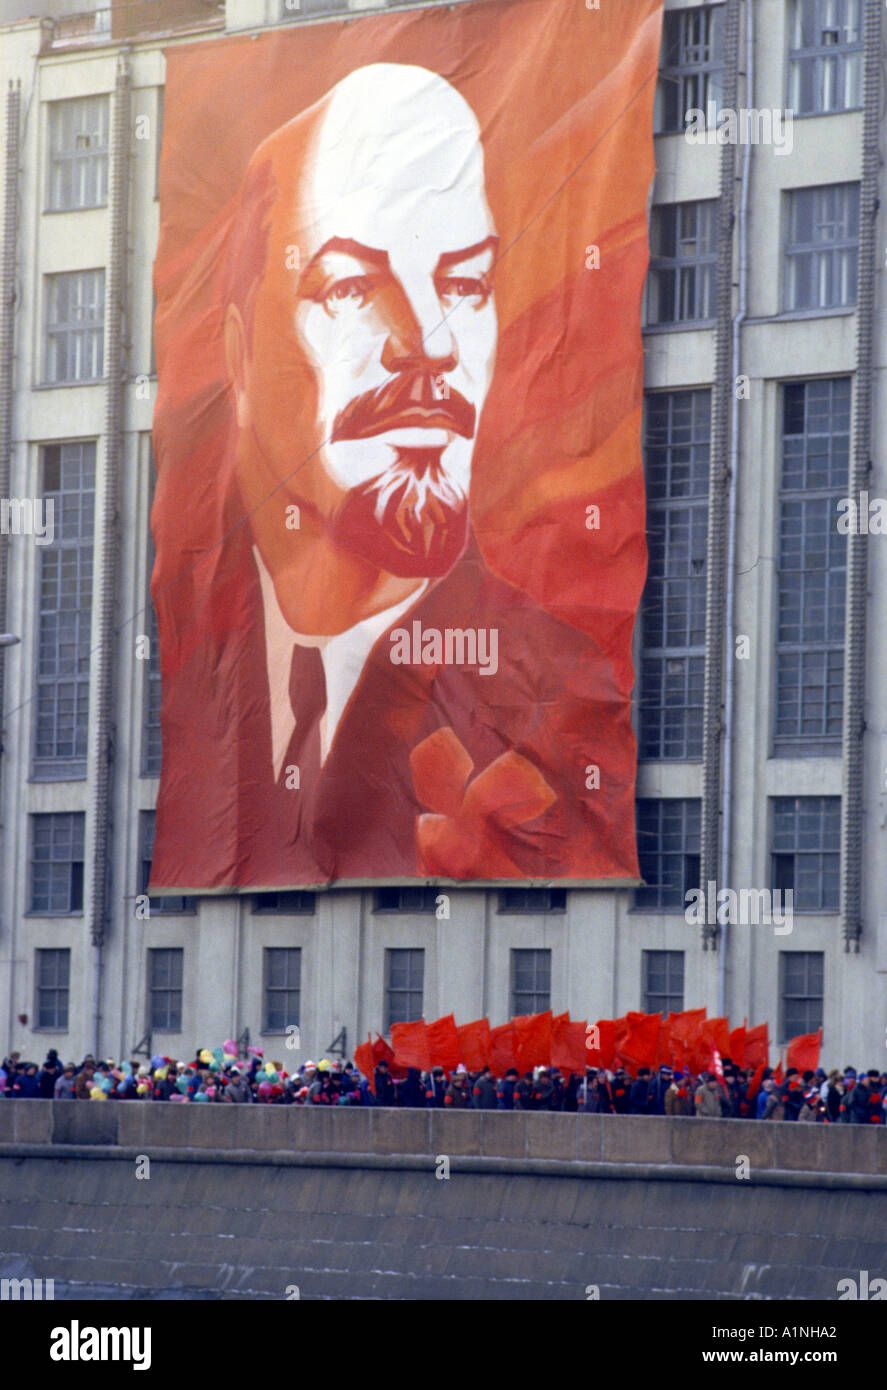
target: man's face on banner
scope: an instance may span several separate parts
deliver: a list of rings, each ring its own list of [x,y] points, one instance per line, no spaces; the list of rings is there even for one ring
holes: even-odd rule
[[[497,333],[491,279],[497,243],[485,194],[479,129],[470,108],[448,82],[422,69],[381,64],[357,70],[316,107],[268,140],[276,190],[265,266],[251,323],[247,316],[240,381],[234,372],[239,426],[238,481],[250,510],[274,487],[305,510],[307,525],[336,551],[358,559],[371,570],[410,579],[447,574],[465,547],[471,460],[478,423],[492,375]],[[250,519],[263,556],[266,507]],[[272,574],[280,540],[268,535]]]

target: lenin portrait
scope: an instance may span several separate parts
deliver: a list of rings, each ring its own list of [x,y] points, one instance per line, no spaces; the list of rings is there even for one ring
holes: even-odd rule
[[[501,54],[483,76],[483,52],[462,21],[411,15],[361,21],[343,54],[316,25],[254,52],[232,49],[230,116],[243,105],[261,138],[240,131],[210,193],[213,153],[200,160],[188,116],[164,153],[158,262],[153,596],[160,634],[162,759],[151,890],[225,892],[375,881],[635,882],[631,635],[646,563],[639,437],[644,206],[651,170],[648,133],[658,9],[651,3],[628,35],[608,31],[611,91],[573,80],[568,91],[541,94],[533,42],[519,55],[530,103]],[[631,171],[607,147],[613,114],[631,97],[640,146]],[[493,43],[500,13],[509,8],[532,40],[541,5],[477,5]],[[557,187],[602,130],[604,171],[575,170],[573,188]],[[586,200],[608,175],[618,183],[603,221]],[[290,47],[313,76],[286,97]],[[182,77],[192,96],[209,72],[184,52]],[[545,43],[565,61],[575,17]],[[530,120],[523,160],[509,123]],[[180,207],[192,180],[192,211]]]

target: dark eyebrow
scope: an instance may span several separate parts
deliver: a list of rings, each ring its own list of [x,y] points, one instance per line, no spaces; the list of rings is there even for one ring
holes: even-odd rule
[[[464,249],[451,252],[443,253],[439,258],[437,268],[439,270],[445,269],[454,264],[458,264],[488,249],[492,251],[494,256],[499,244],[499,237],[494,234],[477,243]]]
[[[380,269],[388,269],[388,256],[386,252],[379,249],[370,247],[352,239],[335,236],[327,240],[311,258],[302,271],[303,276],[311,270],[319,259],[328,252],[341,252],[369,262],[375,265]]]

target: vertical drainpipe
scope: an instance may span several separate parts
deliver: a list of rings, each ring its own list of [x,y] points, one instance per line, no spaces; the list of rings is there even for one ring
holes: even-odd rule
[[[113,755],[113,670],[115,654],[114,627],[118,561],[118,477],[121,465],[124,398],[123,319],[126,294],[126,229],[129,186],[128,167],[130,140],[130,75],[127,49],[118,54],[111,139],[109,193],[110,240],[106,292],[106,365],[107,373],[103,465],[99,474],[102,522],[98,590],[99,632],[97,646],[96,706],[92,721],[93,789],[93,854],[91,868],[91,938],[94,955],[93,1000],[93,1051],[101,1057],[102,981],[102,951],[110,913],[111,847],[111,782]]]
[[[747,295],[749,262],[748,219],[752,148],[751,139],[746,139],[742,148],[738,237],[738,270],[737,309],[732,325],[731,370],[731,416],[729,446],[727,546],[725,565],[726,580],[724,621],[726,636],[724,690],[721,846],[719,882],[724,887],[732,887],[732,839],[734,708],[735,684],[735,618],[736,538],[738,519],[738,479],[740,455],[740,400],[736,382],[741,372],[741,330],[747,314]],[[754,109],[754,0],[745,0],[745,107]],[[728,926],[725,922],[719,941],[717,1015],[727,1014],[726,981]]]
[[[19,80],[9,83],[6,98],[6,130],[2,264],[0,268],[0,498],[9,498],[11,489],[11,473],[16,265],[18,232],[18,174],[20,158],[20,84]],[[8,591],[8,542],[0,544],[0,631],[7,631]],[[0,647],[0,710],[4,709],[4,648]],[[0,729],[0,769],[1,773],[5,727]]]
[[[867,534],[850,532],[847,537],[847,575],[843,727],[842,738],[841,865],[841,917],[845,951],[858,952],[862,926],[863,761],[866,634],[867,565]],[[881,93],[881,0],[866,0],[864,26],[863,137],[857,313],[857,342],[854,411],[854,442],[849,481],[849,496],[856,498],[867,488],[871,461],[873,357],[873,333],[879,164],[879,112]]]
[[[20,159],[20,81],[10,81],[6,97],[6,130],[2,256],[0,264],[0,497],[9,497],[11,489],[11,471],[15,305],[15,282],[17,262],[18,222],[18,175]],[[7,631],[8,591],[8,542],[0,542],[0,631]],[[7,1049],[12,1047],[12,1022],[14,1015],[16,953],[13,940],[9,950],[9,984]],[[4,717],[0,714],[0,825],[2,825],[2,764],[6,731]],[[5,649],[0,647],[0,713],[5,710]],[[2,907],[0,902],[0,927],[4,926]]]
[[[727,509],[728,505],[728,459],[733,392],[731,370],[733,335],[733,307],[734,145],[726,143],[721,146],[717,236],[719,255],[717,271],[717,310],[708,509],[705,650],[703,706],[702,793],[700,849],[700,881],[704,893],[708,882],[718,878],[720,840],[722,711],[724,682],[725,614]],[[739,30],[739,0],[726,0],[722,107],[735,110],[737,105]],[[718,926],[706,923],[701,930],[704,950],[717,948]]]

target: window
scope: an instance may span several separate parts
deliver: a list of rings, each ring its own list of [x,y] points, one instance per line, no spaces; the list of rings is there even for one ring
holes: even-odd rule
[[[823,1022],[824,970],[824,954],[820,952],[791,952],[780,952],[780,1005],[779,1042],[784,1043],[797,1036],[818,1031]]]
[[[107,205],[108,195],[108,157],[109,99],[107,94],[54,102],[49,106],[49,164],[48,211],[74,210]]]
[[[784,891],[793,890],[793,906],[796,911],[834,912],[838,910],[840,897],[840,797],[774,797],[772,805],[772,887]]]
[[[299,1025],[300,1016],[301,948],[266,948],[264,952],[264,1032],[285,1032],[288,1025]]]
[[[782,471],[779,510],[778,599],[774,752],[838,753],[842,729],[846,568],[846,536],[837,531],[837,502],[846,493],[849,473],[851,385],[849,377],[788,384],[783,387]]]
[[[645,435],[645,465],[649,562],[647,581],[642,602],[639,756],[646,759],[700,759],[702,754],[702,716],[704,673],[708,499],[711,403],[709,390],[649,394],[646,404]]]
[[[384,887],[375,891],[374,910],[378,912],[435,913],[436,900],[441,890],[435,887],[412,886],[400,887]]]
[[[182,1027],[182,1000],[183,952],[181,948],[166,949],[152,949],[148,951],[148,1009],[150,1029],[171,1032],[180,1032]]]
[[[385,1032],[389,1031],[392,1023],[419,1020],[423,1015],[424,949],[388,949],[385,953]]]
[[[786,193],[786,231],[784,289],[784,307],[786,311],[848,307],[856,304],[859,230],[859,184],[846,183],[794,190]]]
[[[499,910],[503,914],[562,912],[566,910],[566,889],[550,888],[511,888],[500,891]]]
[[[551,953],[550,949],[513,949],[511,953],[511,1008],[514,1016],[545,1012],[550,1008]]]
[[[47,276],[45,363],[45,382],[52,384],[60,384],[101,380],[103,374],[105,269],[95,269]]]
[[[270,914],[281,913],[301,915],[312,915],[316,909],[316,896],[313,892],[303,891],[267,892],[256,896],[253,901],[253,914]]]
[[[861,105],[863,39],[862,24],[862,0],[793,0],[790,6],[788,107],[797,115],[817,114],[848,110]]]
[[[700,860],[700,827],[701,805],[699,799],[671,799],[637,801],[637,833],[640,870],[646,885],[636,890],[635,907],[684,910],[687,891],[699,888]]]
[[[682,1012],[684,1005],[684,953],[680,951],[656,951],[642,952],[642,984],[643,1010],[648,1013],[661,1013],[664,1018],[668,1012]]]
[[[655,107],[654,128],[657,133],[681,132],[685,129],[687,112],[691,110],[703,110],[707,116],[710,101],[719,107],[721,94],[721,70],[723,61],[724,7],[718,4],[666,12],[663,19],[663,40]]]
[[[716,222],[717,200],[701,201],[659,205],[652,209],[650,230],[651,258],[647,286],[647,325],[663,325],[714,320],[716,309]]]
[[[70,960],[70,949],[39,949],[35,952],[36,1006],[36,1028],[41,1029],[67,1030],[68,1026]]]
[[[32,816],[32,850],[30,912],[42,914],[82,913],[83,905],[85,816],[83,812],[38,814]]]
[[[39,604],[37,652],[34,775],[42,779],[85,776],[87,751],[96,446],[93,442],[45,446],[42,452],[42,481],[47,510],[52,503],[55,543],[39,547]]]
[[[147,895],[151,872],[153,856],[155,831],[155,811],[140,812],[140,854],[139,895]],[[195,911],[195,903],[193,898],[181,895],[149,897],[150,914],[174,914]]]

